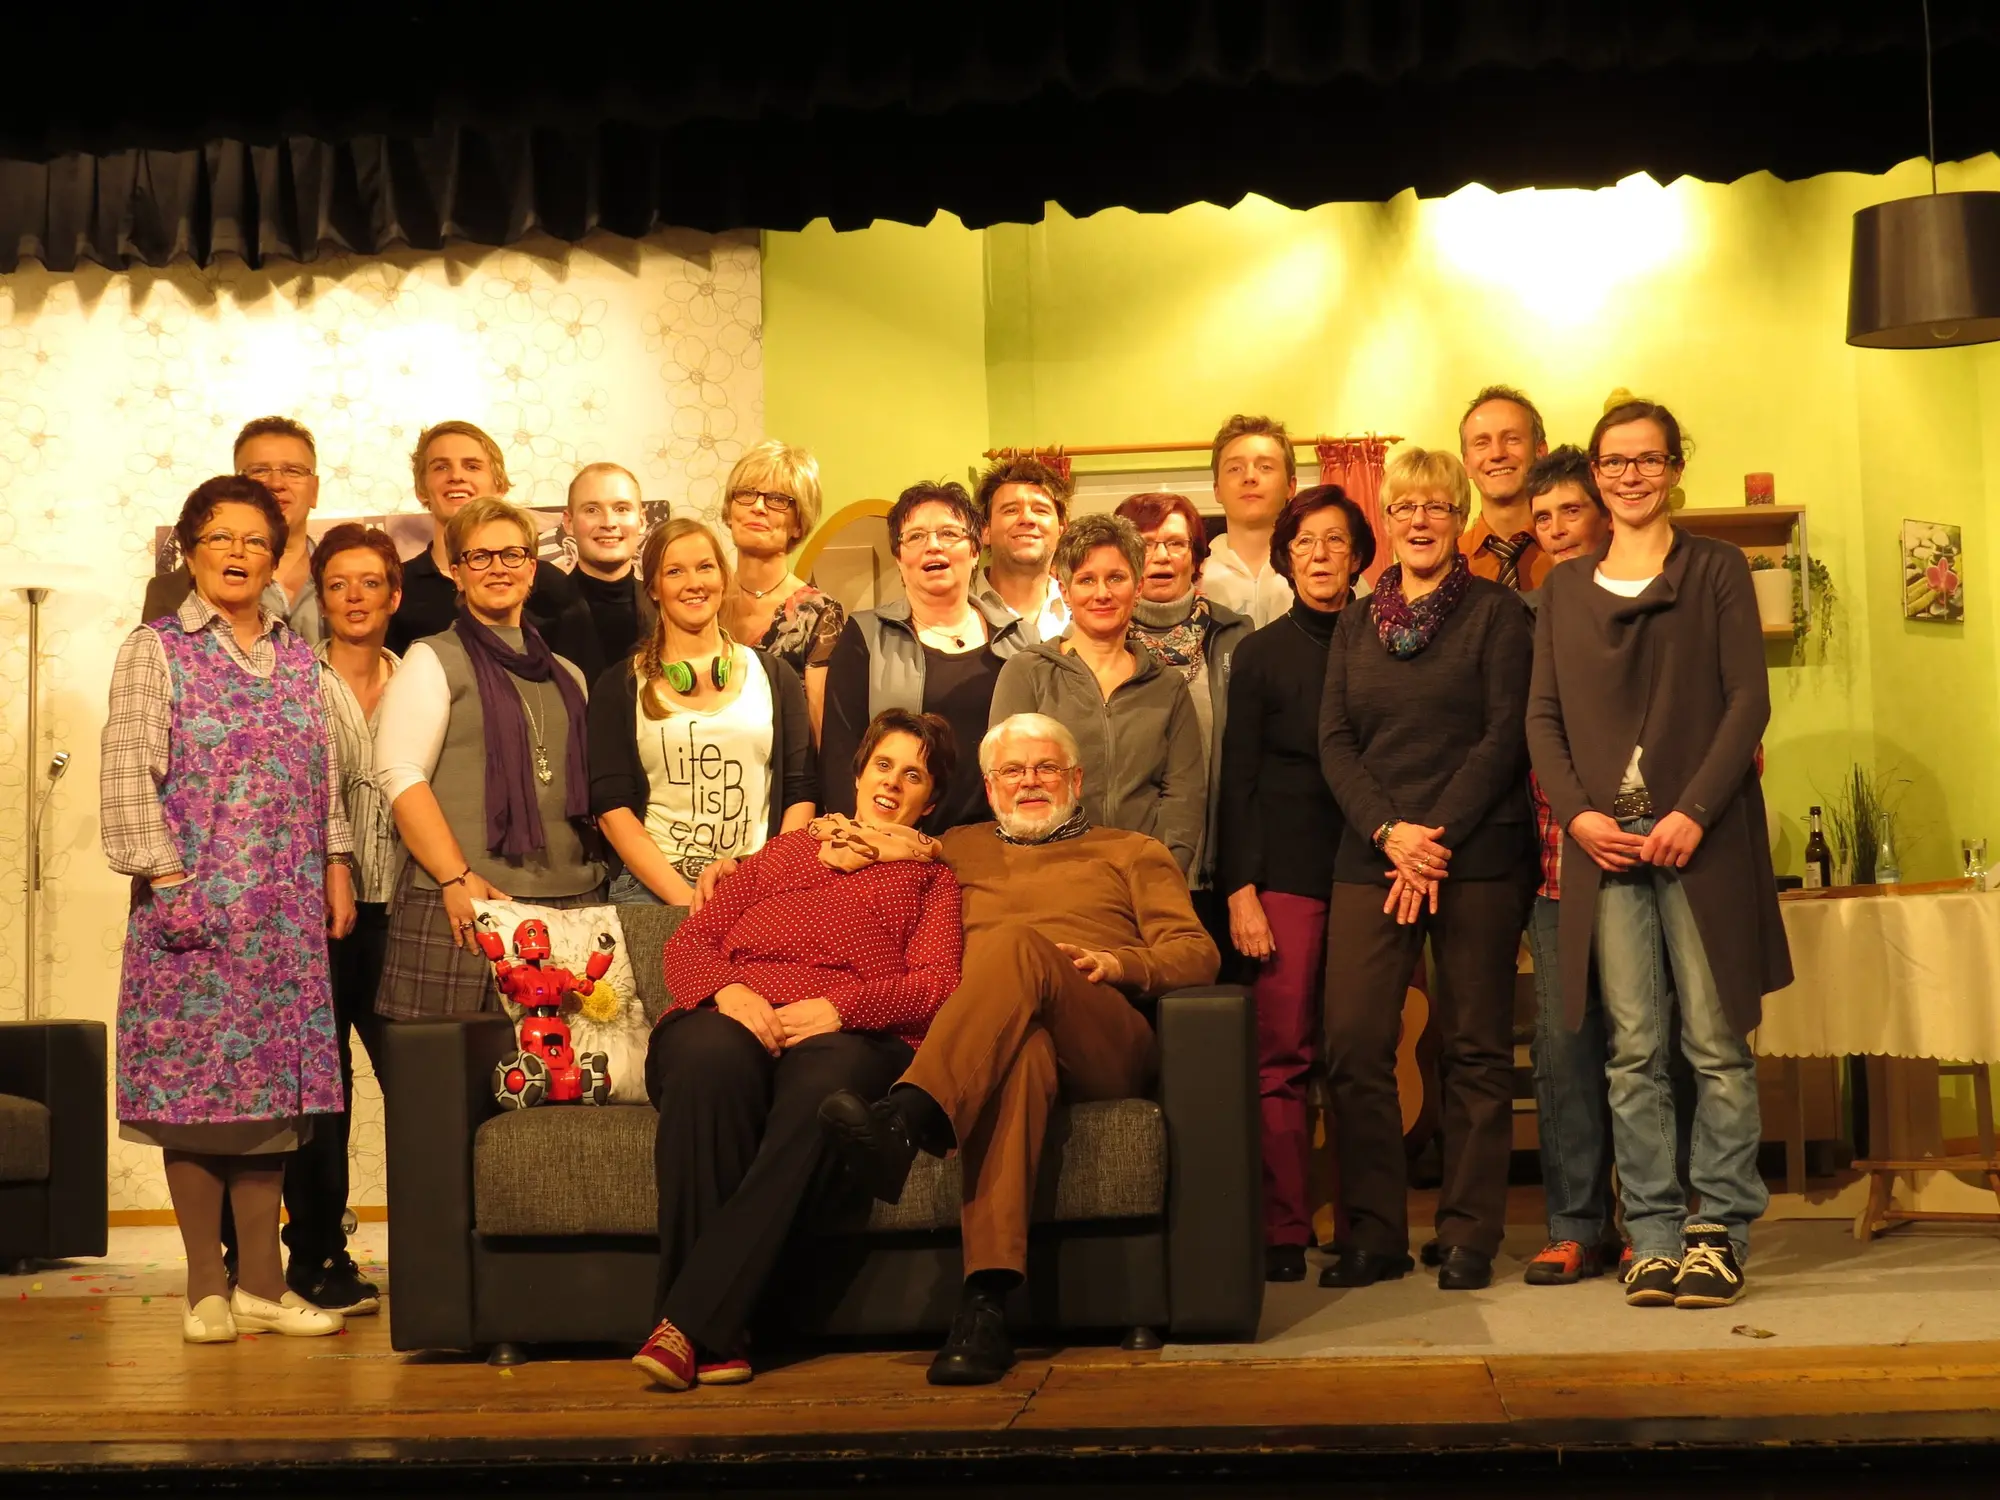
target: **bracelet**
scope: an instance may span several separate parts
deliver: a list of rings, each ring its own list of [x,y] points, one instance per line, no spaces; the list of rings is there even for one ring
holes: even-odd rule
[[[469,866],[459,875],[448,880],[439,881],[440,890],[446,887],[463,883],[472,872]]]
[[[335,853],[327,856],[327,863],[329,867],[337,866],[346,868],[351,872],[355,871],[356,865],[353,855],[345,853]]]
[[[1385,849],[1387,839],[1396,825],[1397,820],[1392,819],[1385,822],[1377,828],[1371,837],[1371,845],[1378,853]]]

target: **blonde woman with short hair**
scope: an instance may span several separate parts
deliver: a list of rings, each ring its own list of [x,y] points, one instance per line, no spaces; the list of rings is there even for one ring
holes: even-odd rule
[[[1512,1123],[1512,1012],[1517,948],[1537,878],[1536,847],[1527,789],[1525,717],[1533,648],[1528,612],[1513,589],[1473,575],[1457,544],[1470,504],[1470,485],[1460,461],[1447,451],[1410,448],[1387,467],[1380,500],[1395,559],[1368,596],[1344,608],[1329,652],[1319,721],[1322,770],[1344,817],[1327,920],[1324,1036],[1335,1105],[1346,1232],[1320,1284],[1354,1288],[1408,1273],[1407,1175],[1394,1068],[1406,986],[1428,937],[1441,980],[1432,995],[1442,1041],[1446,1172],[1436,1218],[1440,1289],[1484,1288],[1504,1227]]]
[[[736,576],[723,610],[724,621],[733,638],[766,651],[791,668],[804,681],[815,742],[822,722],[827,666],[847,616],[840,603],[791,572],[791,555],[817,525],[822,511],[818,461],[809,450],[771,439],[748,450],[731,469],[724,490],[724,519],[737,553]]]

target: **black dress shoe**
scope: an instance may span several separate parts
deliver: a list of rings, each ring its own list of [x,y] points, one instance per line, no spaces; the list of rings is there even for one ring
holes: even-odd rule
[[[1377,1281],[1399,1279],[1414,1269],[1414,1263],[1409,1255],[1380,1254],[1353,1247],[1335,1247],[1331,1263],[1321,1272],[1318,1283],[1323,1288],[1353,1288],[1369,1286]]]
[[[928,1384],[939,1386],[966,1386],[992,1384],[1003,1378],[1015,1360],[1001,1302],[982,1293],[968,1293],[964,1296],[944,1346],[934,1358],[927,1373]]]
[[[869,1103],[851,1091],[841,1090],[828,1096],[817,1111],[823,1130],[851,1174],[878,1200],[891,1204],[898,1202],[918,1150],[901,1115],[885,1102]]]
[[[1441,1290],[1476,1290],[1488,1287],[1492,1279],[1492,1257],[1468,1247],[1455,1246],[1442,1250],[1439,1262],[1437,1284]]]
[[[1436,1268],[1440,1263],[1442,1248],[1439,1241],[1434,1238],[1423,1244],[1419,1253],[1422,1264],[1428,1268]]]
[[[1271,1282],[1299,1282],[1305,1278],[1307,1267],[1304,1247],[1299,1245],[1267,1245],[1266,1258],[1266,1281]]]

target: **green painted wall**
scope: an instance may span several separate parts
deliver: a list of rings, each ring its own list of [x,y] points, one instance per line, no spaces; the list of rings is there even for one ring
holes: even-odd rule
[[[835,233],[822,221],[801,232],[764,235],[765,430],[817,453],[828,512],[856,499],[892,496],[918,477],[962,474],[987,444],[982,238],[945,214],[925,228],[883,223],[863,231]]]

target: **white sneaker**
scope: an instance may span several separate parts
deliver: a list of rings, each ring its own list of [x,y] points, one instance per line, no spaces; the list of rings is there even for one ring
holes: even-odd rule
[[[319,1309],[288,1293],[286,1301],[274,1302],[247,1293],[239,1285],[232,1294],[231,1307],[236,1327],[241,1331],[273,1332],[292,1337],[324,1336],[341,1332],[345,1319],[338,1313]]]
[[[230,1342],[237,1340],[238,1332],[229,1301],[219,1295],[211,1295],[190,1306],[183,1306],[183,1342],[194,1344]]]

